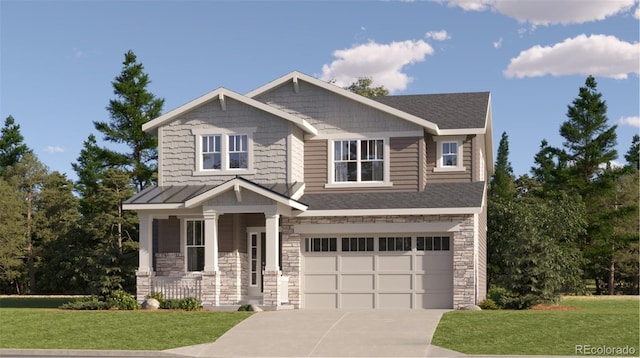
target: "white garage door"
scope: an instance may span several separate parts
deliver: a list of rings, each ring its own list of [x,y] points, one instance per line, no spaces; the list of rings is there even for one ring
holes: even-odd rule
[[[303,308],[451,308],[453,304],[453,273],[451,239],[446,236],[376,236],[358,237],[343,235],[335,235],[323,237],[305,237],[303,267]]]

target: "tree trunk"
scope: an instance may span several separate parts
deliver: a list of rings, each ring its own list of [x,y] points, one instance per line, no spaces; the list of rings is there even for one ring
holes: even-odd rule
[[[609,295],[614,295],[615,283],[615,260],[612,258],[610,262],[609,274],[608,287],[608,291]]]
[[[32,233],[32,224],[33,226],[32,217],[32,205],[33,197],[30,191],[27,196],[27,227],[26,234],[28,244],[27,247],[27,266],[29,274],[29,293],[35,293],[35,269],[33,248]]]

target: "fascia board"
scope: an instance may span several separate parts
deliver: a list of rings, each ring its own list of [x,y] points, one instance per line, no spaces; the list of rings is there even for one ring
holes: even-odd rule
[[[436,124],[416,116],[407,113],[381,103],[356,94],[337,86],[296,71],[294,71],[273,81],[246,94],[246,96],[252,98],[270,90],[288,81],[293,81],[294,78],[305,81],[339,95],[381,111],[403,119],[423,127],[432,133],[439,134],[439,129]]]
[[[221,87],[179,107],[146,123],[142,127],[143,131],[149,132],[159,127],[180,115],[218,98],[222,95],[274,115],[294,123],[306,132],[314,135],[318,133],[317,129],[315,128],[305,120],[283,111],[230,90]]]
[[[299,217],[309,217],[320,216],[324,217],[337,216],[376,216],[399,215],[463,215],[478,214],[482,212],[482,207],[466,207],[464,208],[411,208],[389,209],[358,209],[336,210],[308,210],[297,215]]]
[[[123,202],[122,206],[124,210],[139,210],[137,211],[146,210],[163,210],[182,209],[186,206],[182,203],[172,203],[150,204],[124,204]]]
[[[293,200],[281,196],[262,188],[237,179],[233,179],[221,185],[199,195],[185,202],[185,208],[191,208],[200,204],[220,194],[237,187],[243,188],[295,209],[303,211],[307,210],[307,206]]]

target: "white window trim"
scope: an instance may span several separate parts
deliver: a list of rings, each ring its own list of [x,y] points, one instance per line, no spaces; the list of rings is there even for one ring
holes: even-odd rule
[[[253,134],[257,131],[257,127],[245,128],[226,128],[211,127],[205,128],[192,129],[191,132],[194,137],[195,145],[195,167],[193,173],[194,176],[228,175],[245,174],[255,174],[254,163],[254,157],[253,146],[254,148]],[[220,135],[221,139],[221,169],[202,169],[202,136]],[[247,164],[247,168],[229,168],[229,135],[247,135],[247,150],[248,154]]]
[[[380,137],[380,136],[364,137],[358,136],[352,137],[337,136],[334,138],[327,140],[327,150],[328,176],[329,182],[324,187],[329,189],[334,188],[354,188],[352,187],[365,188],[392,187],[393,184],[390,180],[390,137]],[[346,141],[350,140],[354,140],[359,142],[365,140],[383,140],[383,154],[384,158],[383,163],[383,171],[384,181],[365,181],[343,182],[335,182],[334,141]],[[357,148],[359,157],[361,147],[358,142]],[[359,158],[357,162],[361,162]]]
[[[466,171],[466,167],[463,166],[464,159],[463,154],[463,146],[466,136],[440,136],[438,137],[434,137],[433,140],[436,144],[436,165],[433,170],[435,172],[457,172]],[[457,143],[457,166],[443,166],[443,158],[442,147],[444,143]]]

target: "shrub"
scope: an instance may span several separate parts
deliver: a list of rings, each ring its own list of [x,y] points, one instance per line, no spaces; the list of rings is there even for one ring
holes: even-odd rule
[[[178,310],[195,311],[201,309],[201,303],[197,298],[193,297],[189,297],[181,299],[165,299],[160,302],[160,309],[171,309]]]
[[[122,290],[118,290],[112,292],[109,296],[106,301],[110,306],[110,307],[114,307],[120,310],[135,310],[140,308],[138,303],[133,296]]]
[[[504,298],[504,308],[510,309],[514,309],[519,310],[528,309],[537,304],[541,302],[541,300],[538,296],[531,294],[526,295],[518,296],[517,295],[512,297]]]
[[[70,302],[64,304],[59,307],[60,309],[79,310],[106,310],[112,307],[106,302],[98,300],[100,299],[96,296],[92,296],[86,297],[77,298]]]
[[[513,292],[508,291],[508,290],[501,287],[493,286],[488,290],[487,295],[487,299],[491,299],[499,308],[505,308],[505,301],[516,296]]]
[[[245,304],[241,305],[238,309],[238,311],[249,311],[249,310],[251,306],[250,304]]]
[[[478,306],[484,310],[496,310],[500,308],[491,298],[487,298],[479,304],[480,305]]]

